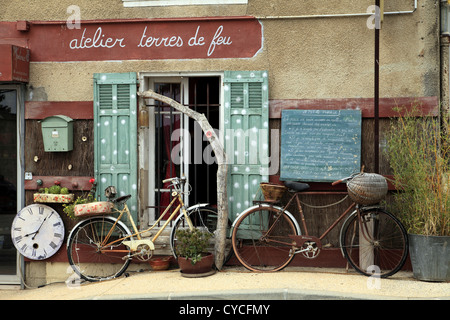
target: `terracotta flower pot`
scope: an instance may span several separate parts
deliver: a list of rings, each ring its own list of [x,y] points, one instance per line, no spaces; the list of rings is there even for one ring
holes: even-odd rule
[[[205,274],[211,272],[214,261],[214,256],[213,254],[210,254],[203,256],[202,259],[195,264],[192,264],[191,259],[187,259],[183,257],[178,257],[178,263],[183,274]]]
[[[157,271],[162,270],[166,270],[169,268],[170,262],[171,257],[154,257],[156,258],[151,258],[149,261],[149,263],[152,268],[152,270]]]

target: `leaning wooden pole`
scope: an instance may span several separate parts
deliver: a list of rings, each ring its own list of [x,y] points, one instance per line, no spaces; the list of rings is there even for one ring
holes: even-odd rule
[[[197,121],[208,140],[214,152],[218,166],[217,175],[217,198],[218,216],[217,227],[215,235],[215,265],[220,270],[222,269],[225,256],[225,249],[226,235],[228,224],[228,212],[227,189],[227,168],[226,154],[218,136],[216,134],[204,114],[199,113],[187,107],[168,97],[158,94],[151,90],[137,93],[141,99],[145,99],[149,98],[159,101],[168,105]]]

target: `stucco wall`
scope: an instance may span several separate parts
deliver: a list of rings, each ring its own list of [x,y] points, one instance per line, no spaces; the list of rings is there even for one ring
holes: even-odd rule
[[[107,7],[101,0],[82,0],[75,3],[80,7],[82,19],[116,19],[235,15],[252,15],[257,17],[274,16],[303,16],[299,18],[283,19],[260,19],[263,26],[264,48],[258,55],[250,59],[221,59],[178,61],[174,60],[63,63],[32,63],[30,85],[46,92],[28,99],[69,100],[92,100],[92,76],[93,72],[164,71],[208,71],[268,69],[270,77],[270,99],[279,99],[373,97],[374,31],[367,27],[367,17],[304,18],[309,15],[358,13],[365,12],[373,2],[364,0],[326,1],[299,0],[295,1],[277,1],[249,0],[248,5],[123,8],[121,0],[112,1]],[[380,46],[380,97],[417,96],[439,96],[439,47],[438,43],[439,21],[439,7],[435,0],[420,1],[417,11],[412,14],[387,15],[381,31]],[[1,1],[0,19],[5,21],[24,20],[66,20],[70,15],[65,11],[74,1],[14,1]],[[387,1],[385,11],[404,11],[413,9],[414,1]]]
[[[255,57],[248,59],[160,60],[89,62],[31,62],[30,67],[30,79],[26,100],[69,101],[93,101],[93,74],[105,72],[150,72],[248,70],[269,70],[269,99],[312,99],[373,97],[374,75],[374,31],[367,27],[367,16],[330,18],[322,17],[309,18],[304,16],[330,14],[349,14],[365,12],[369,6],[373,4],[373,0],[249,0],[248,5],[124,8],[121,0],[28,0],[0,0],[0,21],[14,21],[18,20],[39,21],[66,20],[69,16],[67,8],[74,4],[80,7],[82,20],[185,17],[230,16],[248,15],[259,17],[263,27],[263,48]],[[439,96],[440,87],[439,72],[439,0],[421,0],[415,13],[386,16],[381,32],[380,47],[380,97],[406,97]],[[36,284],[57,280],[49,278],[49,274],[57,274],[59,279],[64,280],[68,278],[66,263],[56,264],[31,263],[27,270],[29,279]],[[407,11],[413,9],[414,0],[386,0],[386,11]],[[277,16],[291,16],[288,18],[277,18]]]

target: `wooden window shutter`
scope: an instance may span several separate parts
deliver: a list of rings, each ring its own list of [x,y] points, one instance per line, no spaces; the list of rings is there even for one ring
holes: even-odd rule
[[[127,202],[128,206],[133,217],[136,222],[138,209],[137,150],[137,114],[136,73],[99,73],[94,75],[94,172],[97,183],[97,199],[105,200],[104,192],[105,188],[112,185],[116,187],[119,196],[130,194],[133,196]]]
[[[229,165],[227,187],[229,202],[229,211],[231,222],[235,219],[237,215],[250,206],[259,187],[260,182],[268,181],[269,121],[268,82],[268,71],[226,71],[224,75],[224,143]]]

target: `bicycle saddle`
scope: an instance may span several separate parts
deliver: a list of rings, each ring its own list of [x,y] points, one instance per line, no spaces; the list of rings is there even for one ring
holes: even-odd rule
[[[131,195],[130,194],[128,195],[122,196],[112,200],[112,202],[119,204],[126,202],[130,197],[131,199]]]
[[[303,191],[309,189],[309,184],[300,182],[290,181],[284,181],[284,185],[290,189],[291,189],[298,192]]]

